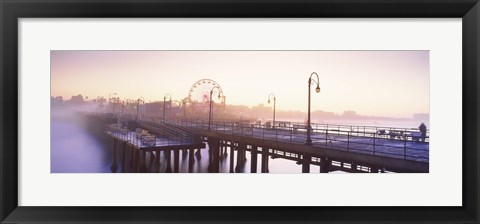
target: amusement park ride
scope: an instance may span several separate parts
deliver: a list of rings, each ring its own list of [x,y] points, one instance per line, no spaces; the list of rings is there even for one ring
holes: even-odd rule
[[[164,96],[163,101],[150,102],[146,103],[142,96],[138,99],[132,100],[130,99],[122,100],[113,97],[108,101],[109,107],[104,109],[103,104],[97,103],[97,109],[114,114],[121,115],[118,117],[130,116],[134,116],[137,121],[139,117],[146,116],[153,117],[157,119],[184,118],[197,119],[207,119],[210,115],[211,111],[218,111],[214,113],[222,118],[225,113],[225,104],[226,98],[220,85],[212,79],[202,79],[195,82],[190,88],[187,97],[177,100],[172,98],[168,93]],[[216,97],[211,98],[210,94],[213,89]],[[98,98],[97,102],[101,102]],[[212,110],[210,108],[212,105]]]
[[[225,109],[225,102],[226,98],[223,93],[223,91],[221,87],[218,83],[213,80],[209,79],[202,79],[195,82],[191,87],[189,91],[188,98],[188,102],[193,113],[208,113],[210,100],[210,91],[214,88],[218,90],[220,97],[219,101],[216,97],[211,100],[215,103],[220,103]],[[214,102],[217,100],[218,102]]]

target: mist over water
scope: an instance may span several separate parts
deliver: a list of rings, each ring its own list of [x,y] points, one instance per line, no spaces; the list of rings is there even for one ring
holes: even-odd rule
[[[73,111],[65,109],[52,109],[51,114],[51,173],[97,173],[110,172],[111,153],[108,149],[106,143],[103,143],[91,133],[88,132],[85,119],[79,116]]]
[[[111,173],[110,167],[112,163],[113,151],[113,140],[102,133],[95,133],[88,128],[86,117],[80,115],[73,110],[52,108],[51,115],[51,173]],[[302,168],[293,161],[282,159],[273,159],[269,158],[269,172],[285,174],[290,173],[301,173]],[[392,121],[385,123],[373,122],[375,123],[348,122],[352,125],[371,125],[388,127],[411,128],[418,127],[419,123],[412,120],[411,122],[397,121]],[[194,173],[208,173],[208,145],[207,148],[201,150],[201,157],[199,161],[195,156]],[[188,156],[182,152],[180,154],[180,173],[188,173]],[[220,173],[228,173],[230,168],[229,155],[221,159],[220,164]],[[250,173],[250,163],[251,159],[249,151],[246,153],[247,161],[241,172],[246,173]],[[161,164],[160,169],[163,173],[166,168],[165,155],[161,153]],[[319,173],[319,166],[311,165],[310,173]],[[261,156],[258,154],[257,165],[257,172],[260,172],[261,162]],[[121,165],[121,154],[118,149],[117,154],[117,164]],[[129,164],[127,164],[127,171],[129,171]],[[227,153],[231,152],[227,147]],[[237,156],[235,151],[235,162]],[[320,121],[315,123],[322,124]]]

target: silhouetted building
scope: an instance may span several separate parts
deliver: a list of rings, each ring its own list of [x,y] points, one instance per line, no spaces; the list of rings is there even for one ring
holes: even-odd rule
[[[62,105],[64,103],[63,98],[62,96],[53,97],[52,95],[51,100],[51,105],[53,106],[58,105]]]
[[[145,107],[145,113],[151,115],[149,114],[154,114],[161,115],[163,112],[163,101],[156,101],[158,102],[146,103],[140,107]],[[168,100],[167,102],[169,102]]]
[[[414,120],[427,121],[429,120],[429,114],[427,113],[415,113],[414,115],[413,113],[413,118]]]
[[[252,110],[253,115],[258,118],[266,118],[264,117],[271,118],[272,116],[273,111],[272,107],[268,107],[263,105],[265,104],[260,104],[257,106],[253,106],[251,110]]]
[[[316,118],[317,119],[323,119],[321,120],[329,119],[333,119],[337,118],[336,114],[332,112],[329,112],[320,110],[316,110],[311,113],[311,116]]]
[[[342,115],[342,118],[347,119],[354,119],[358,118],[358,116],[356,112],[355,111],[347,110],[349,111],[344,111]]]
[[[69,103],[74,104],[80,104],[84,102],[83,96],[80,94],[76,96],[72,96],[70,100],[69,99]]]

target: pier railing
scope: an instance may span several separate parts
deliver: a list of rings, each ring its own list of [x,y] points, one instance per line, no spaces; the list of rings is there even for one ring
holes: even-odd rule
[[[138,128],[136,131],[131,131],[117,124],[111,124],[106,126],[106,133],[119,140],[127,142],[135,146],[140,148],[144,147],[161,146],[169,146],[176,145],[189,144],[193,142],[192,138],[181,135],[175,135],[167,136],[159,134],[154,134],[143,129]]]
[[[428,162],[429,158],[429,131],[423,137],[418,129],[387,127],[320,124],[313,123],[310,125],[311,137],[314,146],[320,146],[324,148],[369,154],[377,156],[381,156]],[[218,121],[210,123],[210,130],[217,132],[239,136],[244,136],[280,142],[299,144],[304,144],[308,126],[304,123],[300,123],[277,121],[275,127],[268,122],[263,124],[259,122],[245,120],[235,121]],[[158,133],[163,133],[164,136],[160,135],[155,135],[155,144],[169,145],[186,143],[194,141],[202,141],[194,136],[188,131],[182,132],[181,127],[204,129],[207,130],[209,126],[208,121],[202,120],[198,120],[182,119],[170,121],[164,121],[145,117],[141,117],[139,121],[151,125],[146,129],[157,128]],[[140,147],[144,147],[149,145],[148,137],[143,138],[133,132],[129,132],[125,135],[125,130],[120,129],[114,125],[107,128],[107,132],[112,135],[130,142]],[[172,131],[176,133],[166,133]]]
[[[325,148],[370,154],[378,156],[382,156],[422,161],[428,161],[429,157],[429,132],[424,136],[416,129],[405,129],[389,127],[357,126],[318,124],[311,124],[311,136],[314,146],[321,146]],[[210,130],[217,132],[240,136],[245,136],[280,142],[303,144],[305,141],[307,129],[307,125],[302,123],[280,122],[275,126],[253,122],[235,121],[237,122],[214,122],[210,124]],[[187,120],[186,119],[169,122],[173,124],[185,127],[207,129],[209,126],[207,121],[199,120]]]

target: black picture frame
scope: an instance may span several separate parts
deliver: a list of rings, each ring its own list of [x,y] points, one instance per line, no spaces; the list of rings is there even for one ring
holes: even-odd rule
[[[374,223],[479,223],[479,170],[480,159],[478,151],[479,122],[478,117],[479,98],[480,26],[480,5],[477,0],[410,0],[406,1],[390,0],[265,0],[258,1],[246,0],[145,0],[141,1],[129,0],[112,1],[70,0],[0,0],[1,66],[0,137],[0,223],[202,223],[303,223]],[[201,17],[224,18],[230,17],[287,18],[298,17],[399,18],[462,18],[463,38],[462,113],[463,137],[462,194],[463,206],[459,207],[30,207],[18,206],[18,67],[18,18],[50,18],[58,18],[86,17],[90,18],[153,17]]]

